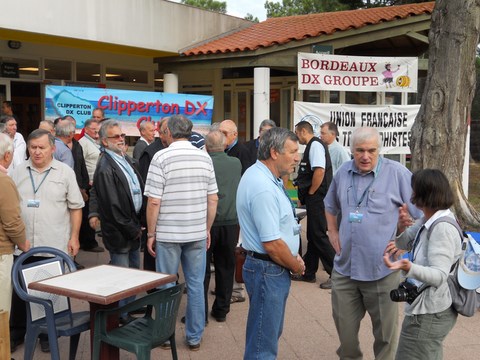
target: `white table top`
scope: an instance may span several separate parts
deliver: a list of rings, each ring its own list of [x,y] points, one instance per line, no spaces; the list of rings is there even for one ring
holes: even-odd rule
[[[176,276],[154,272],[108,265],[102,265],[81,270],[29,284],[29,288],[82,299],[95,302],[95,303],[108,304],[129,296],[176,280]]]

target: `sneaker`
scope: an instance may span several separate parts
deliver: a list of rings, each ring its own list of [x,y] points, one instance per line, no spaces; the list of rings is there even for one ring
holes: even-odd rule
[[[196,344],[188,344],[189,350],[192,351],[198,351],[200,348],[200,343]]]
[[[245,297],[237,296],[232,296],[230,302],[231,304],[239,302],[240,304],[240,302],[244,302],[245,301]]]
[[[331,289],[332,287],[332,283],[330,277],[326,282],[322,283],[321,283],[319,287],[322,289]]]
[[[316,282],[316,278],[315,277],[311,278],[305,277],[305,275],[299,275],[297,274],[293,275],[292,273],[291,278],[291,280],[294,281],[302,281],[310,283],[314,283]]]

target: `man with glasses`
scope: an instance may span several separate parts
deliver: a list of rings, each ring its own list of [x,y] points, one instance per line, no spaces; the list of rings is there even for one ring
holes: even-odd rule
[[[110,253],[111,264],[125,267],[140,268],[140,240],[142,232],[140,221],[140,212],[142,207],[144,182],[138,171],[133,165],[133,160],[124,153],[125,141],[125,136],[117,120],[105,120],[100,128],[99,137],[105,151],[100,158],[95,173],[91,191],[89,223],[94,230],[98,227],[100,220],[104,245]],[[128,322],[129,319],[126,315],[119,320],[123,323]],[[134,299],[130,298],[120,302],[124,304]]]

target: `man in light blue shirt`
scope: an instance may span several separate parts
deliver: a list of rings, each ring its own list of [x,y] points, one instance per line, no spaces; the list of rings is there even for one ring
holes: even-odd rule
[[[374,351],[376,359],[394,359],[398,340],[398,304],[390,300],[389,295],[391,290],[398,287],[399,275],[388,269],[383,262],[383,253],[389,241],[395,239],[399,209],[402,204],[407,204],[411,214],[415,217],[420,216],[419,212],[411,203],[411,172],[399,163],[379,156],[381,145],[381,137],[375,128],[362,127],[355,130],[351,139],[351,151],[355,159],[344,164],[335,175],[324,201],[328,226],[328,236],[336,253],[332,278],[332,311],[340,341],[340,346],[337,352],[340,359],[362,359],[358,338],[360,323],[367,311],[372,319],[374,339]],[[337,217],[340,213],[342,219],[338,230]]]
[[[290,286],[290,272],[302,275],[305,269],[302,258],[297,254],[299,243],[299,226],[296,221],[291,202],[283,186],[281,177],[292,173],[300,159],[298,152],[298,140],[295,134],[286,129],[272,128],[263,135],[260,141],[257,162],[248,169],[242,177],[237,192],[237,211],[243,239],[242,247],[247,251],[247,256],[243,269],[243,277],[250,302],[246,333],[246,344],[244,359],[276,359],[278,350],[278,341],[282,332],[285,308]]]

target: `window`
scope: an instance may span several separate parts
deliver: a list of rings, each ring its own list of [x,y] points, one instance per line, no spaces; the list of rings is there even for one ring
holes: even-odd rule
[[[68,80],[72,80],[71,70],[72,70],[70,61],[56,60],[49,59],[45,59],[45,79]]]
[[[95,82],[100,82],[100,64],[87,63],[83,63],[80,62],[76,63],[76,81]]]

